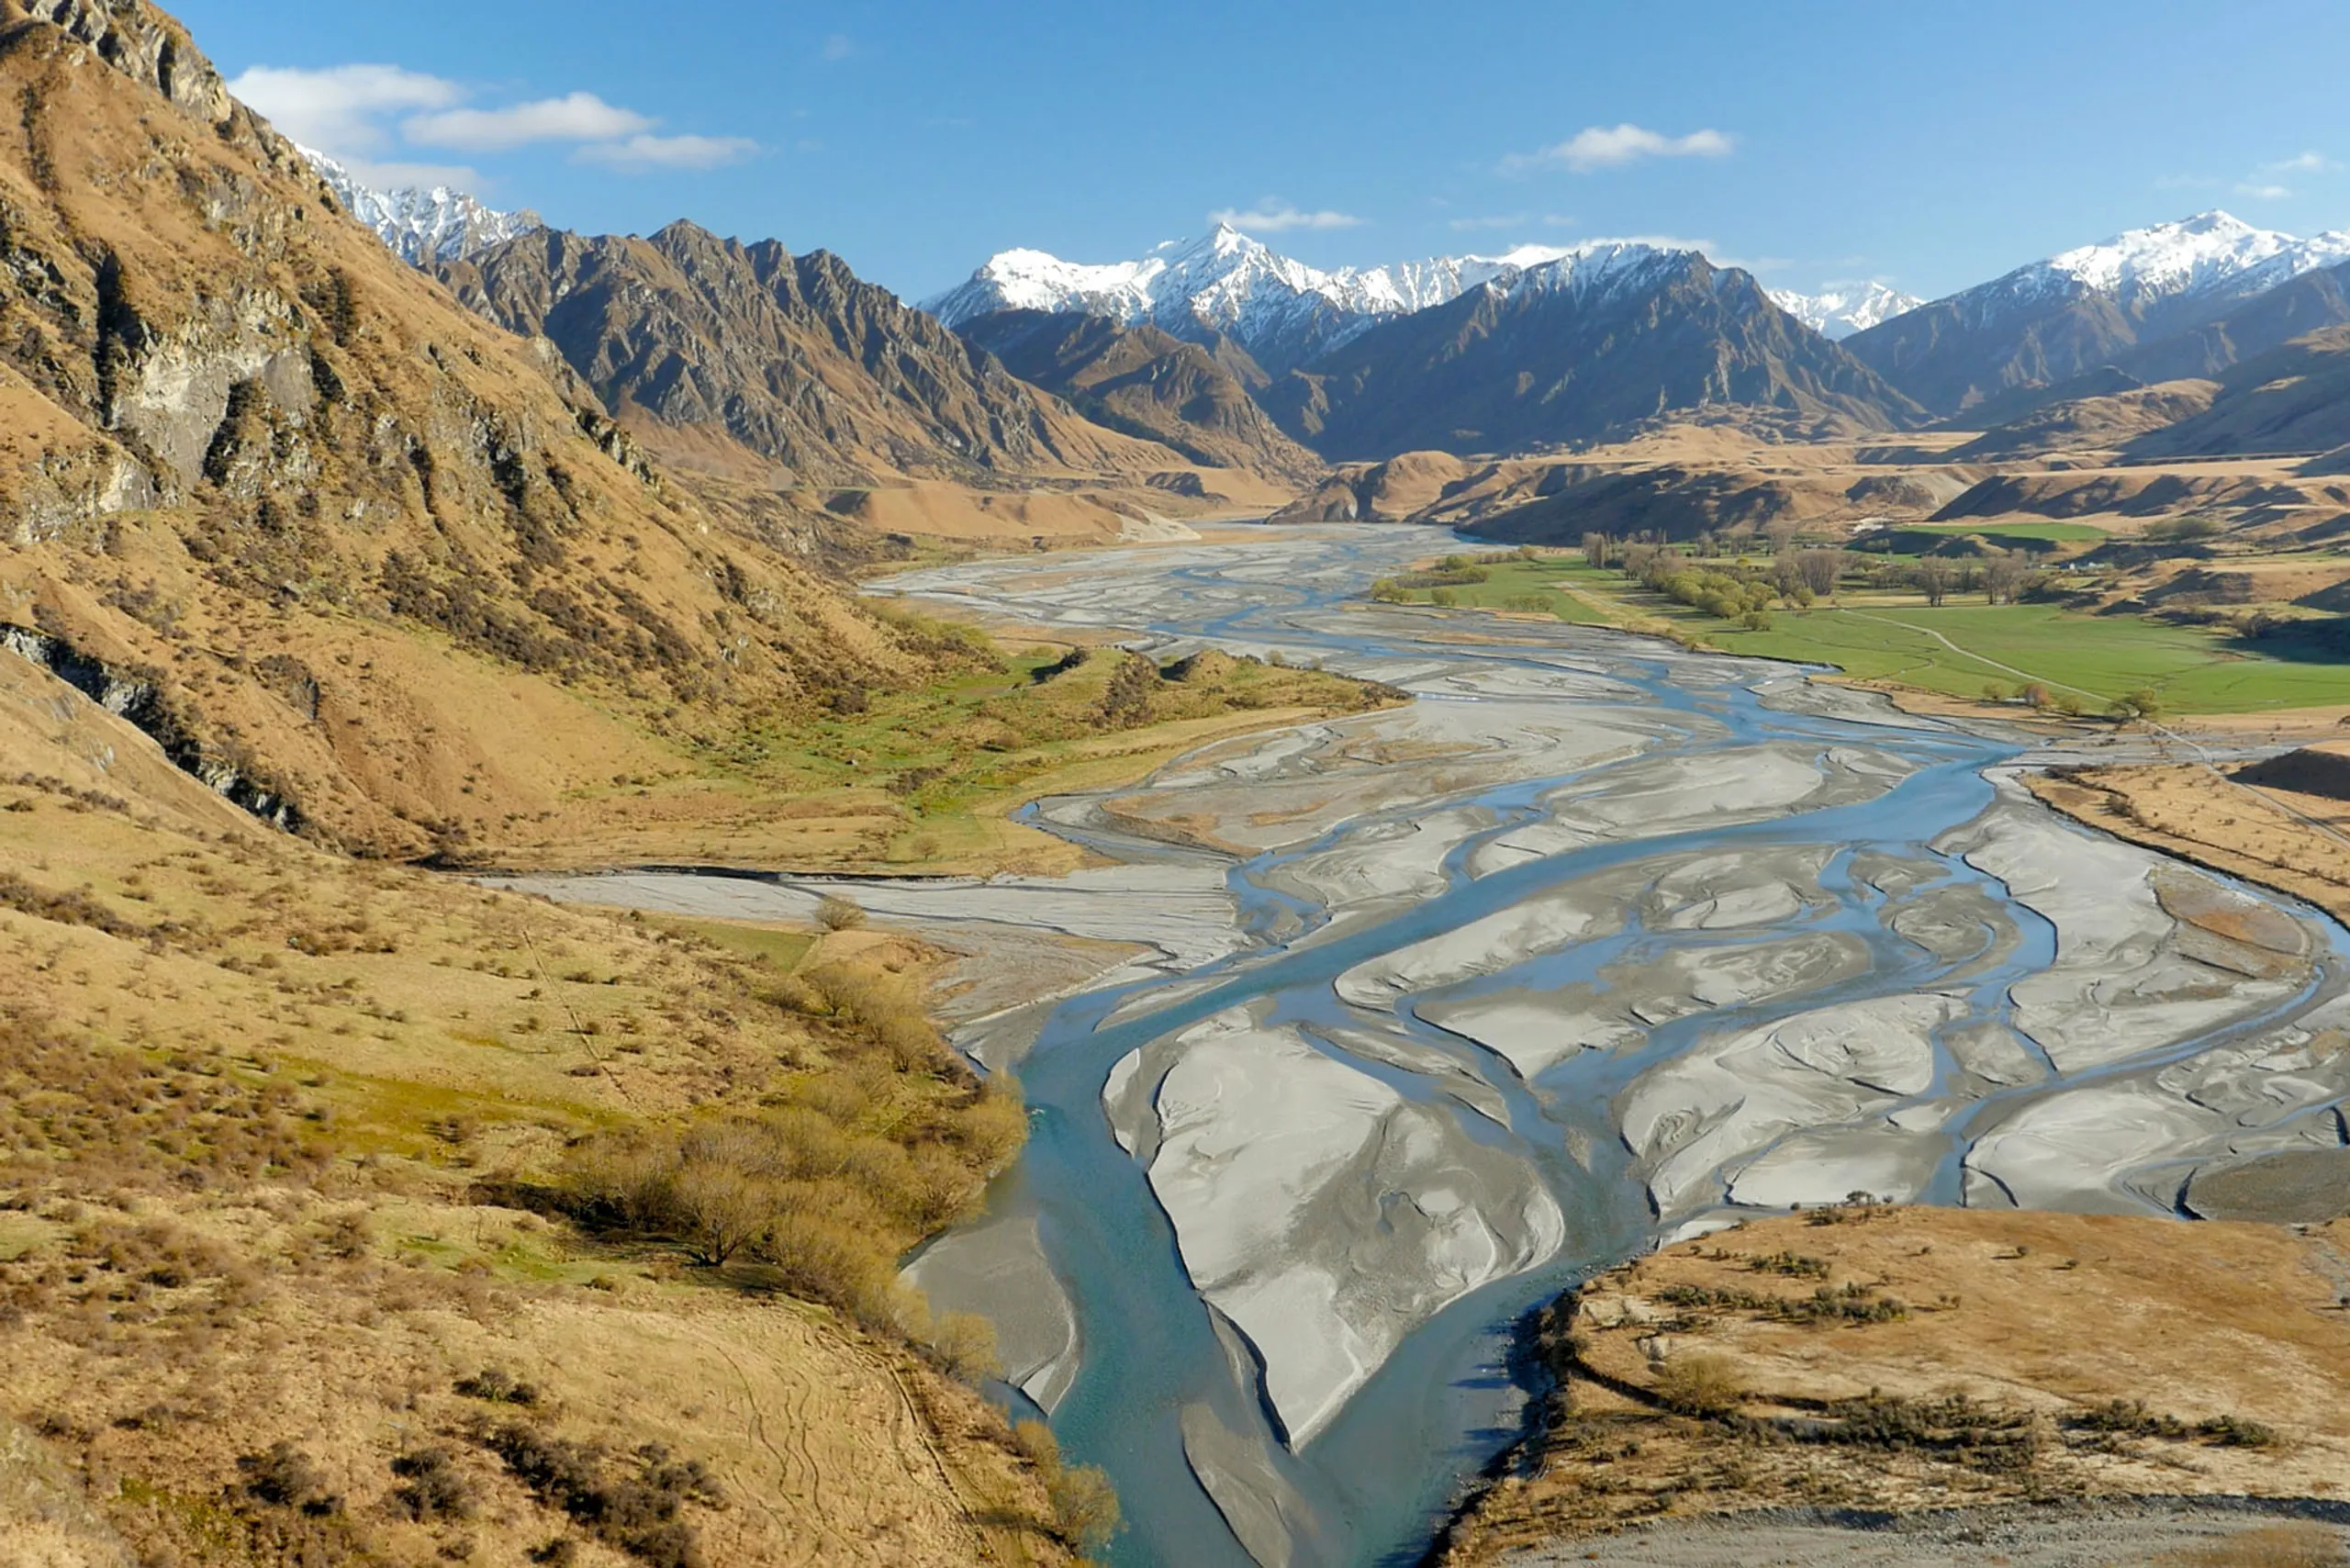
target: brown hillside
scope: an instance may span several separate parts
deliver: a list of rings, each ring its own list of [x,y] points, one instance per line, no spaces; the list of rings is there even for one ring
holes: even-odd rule
[[[2055,402],[1988,431],[1946,454],[1954,462],[1986,462],[2086,449],[2114,448],[2150,431],[2159,430],[2205,411],[2219,388],[2212,381],[2183,380],[2109,394]]]
[[[527,814],[647,751],[653,734],[716,733],[728,715],[811,706],[827,690],[912,677],[936,659],[798,566],[788,540],[733,533],[655,476],[559,359],[474,317],[338,211],[291,147],[236,102],[175,23],[135,0],[0,0],[0,81],[20,110],[0,132],[0,498],[16,520],[14,547],[0,563],[0,618],[155,693],[185,750],[224,785],[283,797],[320,834],[359,847],[406,855],[431,847],[452,823]]]
[[[2143,436],[2128,449],[2132,455],[2153,457],[2227,454],[2320,454],[2350,441],[2350,326],[2336,326],[2310,334],[2243,362],[2221,375],[2218,393],[2208,410]]]
[[[130,726],[17,659],[0,657],[0,1321],[10,1378],[0,1394],[0,1562],[232,1568],[541,1560],[610,1568],[654,1563],[1068,1563],[1046,1480],[978,1398],[907,1344],[924,1314],[890,1286],[898,1252],[968,1205],[1019,1140],[1017,1103],[978,1090],[902,1000],[927,956],[901,942],[811,947],[800,979],[617,914],[570,911],[397,866],[347,859],[262,826],[162,760]],[[697,1233],[658,1206],[619,1224],[592,1161],[719,1118],[789,1155],[751,1194],[794,1216],[762,1223],[723,1268],[696,1262]]]

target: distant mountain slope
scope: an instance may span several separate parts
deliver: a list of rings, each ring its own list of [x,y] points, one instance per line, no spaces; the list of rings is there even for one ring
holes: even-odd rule
[[[1247,470],[1300,483],[1318,476],[1323,465],[1281,431],[1237,379],[1204,347],[1182,342],[1148,324],[1126,327],[1101,316],[1009,309],[966,320],[957,330],[968,342],[1001,360],[1013,374],[1069,400],[1097,422],[1167,444],[1200,463]]]
[[[346,166],[324,153],[297,144],[297,149],[347,212],[375,231],[404,262],[421,267],[454,261],[491,245],[544,227],[537,212],[525,209],[507,213],[490,209],[468,194],[445,185],[376,190],[362,185]]]
[[[1852,353],[1927,409],[1948,417],[2016,388],[2054,386],[2121,360],[2129,351],[2214,320],[2235,305],[2308,273],[2350,261],[2350,232],[2303,240],[2255,228],[2215,210],[2184,220],[2134,230],[2017,269],[2000,278],[1908,312],[1847,340]],[[2154,380],[2211,368],[2168,364]]]
[[[2309,333],[2350,321],[2350,263],[2303,273],[2233,306],[2225,315],[2133,349],[2118,360],[2118,366],[2143,382],[2215,375],[2242,362]]]
[[[1998,462],[2068,451],[2117,448],[2139,436],[2196,416],[2208,409],[2219,389],[2213,381],[2182,379],[2151,386],[2049,402],[2013,420],[1998,425],[1973,441],[1942,453],[1943,460],[1953,463]]]
[[[789,482],[856,486],[890,474],[955,478],[1081,471],[1141,473],[1181,464],[1172,451],[1098,428],[972,349],[935,319],[859,278],[837,257],[821,251],[795,256],[771,239],[745,245],[680,220],[646,238],[540,230],[441,267],[436,274],[463,302],[510,330],[546,338],[616,413],[729,440],[784,467]]]
[[[2350,325],[2338,325],[2313,332],[2243,361],[2219,376],[2219,389],[2205,410],[2139,437],[2123,450],[2135,458],[2221,454],[2320,454],[2350,443]]]
[[[1847,428],[1885,431],[1915,420],[1917,408],[1837,346],[1777,308],[1743,270],[1716,268],[1700,254],[1625,243],[1595,247],[1481,286],[1453,302],[1381,324],[1266,395],[1283,428],[1329,459],[1374,459],[1419,449],[1460,453],[1507,452],[1587,438],[1661,414],[1735,405],[1774,409]]]
[[[1440,257],[1373,268],[1323,271],[1281,255],[1224,223],[1202,240],[1164,243],[1139,260],[1102,264],[1073,263],[1033,249],[1007,251],[989,259],[965,283],[924,303],[924,308],[952,327],[1002,310],[1037,310],[1100,316],[1123,325],[1151,324],[1178,338],[1213,347],[1227,342],[1272,375],[1344,345],[1377,322],[1449,301],[1489,278],[1559,259],[1565,250],[1527,246],[1497,257]],[[1226,362],[1246,381],[1254,381],[1243,365]]]
[[[1871,282],[1861,285],[1830,288],[1811,296],[1790,290],[1769,290],[1773,302],[1807,326],[1838,342],[1926,304],[1922,298],[1898,291],[1882,283]]]
[[[2247,402],[2249,391],[2307,371],[2319,375],[2312,387],[2323,387],[2323,333],[2350,322],[2350,263],[2300,275],[2255,297],[2211,321],[2120,353],[2112,364],[2044,388],[2019,388],[1975,406],[1965,417],[1984,420],[1988,433],[1959,452],[1974,456],[2019,455],[2068,448],[2121,446],[2141,454],[2248,453],[2309,450],[2322,438],[2307,429],[2288,440],[2264,429],[2264,417],[2248,417],[2255,404],[2272,411],[2290,401],[2323,425],[2323,393],[2307,387],[2288,397],[2279,389]],[[2193,426],[2181,437],[2166,433],[2168,427],[2191,421]],[[2215,398],[2226,406],[2205,419]]]

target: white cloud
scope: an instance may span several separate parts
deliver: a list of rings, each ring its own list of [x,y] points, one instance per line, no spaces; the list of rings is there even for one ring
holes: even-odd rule
[[[737,137],[711,137],[686,134],[666,136],[639,134],[620,141],[598,143],[581,147],[574,153],[574,161],[602,165],[621,172],[641,172],[657,169],[709,169],[746,159],[760,151],[756,141]]]
[[[1625,164],[1651,157],[1721,157],[1734,151],[1734,138],[1718,130],[1705,128],[1681,136],[1669,135],[1625,122],[1612,128],[1588,127],[1568,140],[1528,154],[1511,154],[1502,161],[1505,171],[1521,172],[1542,167],[1563,166],[1578,174]]]
[[[444,108],[463,101],[464,90],[452,81],[387,64],[358,63],[315,70],[258,66],[245,70],[228,84],[230,91],[295,140],[341,156],[356,158],[385,148],[390,140],[378,121],[386,114]]]
[[[2335,162],[2314,151],[2305,151],[2292,157],[2259,165],[2259,173],[2268,174],[2290,173],[2330,173],[2341,167]]]
[[[822,59],[829,62],[837,62],[853,57],[859,51],[855,40],[847,35],[841,33],[834,33],[827,36],[822,44],[821,50]]]
[[[1246,230],[1279,232],[1293,230],[1332,230],[1360,226],[1364,220],[1357,217],[1332,210],[1303,211],[1288,202],[1268,197],[1246,211],[1229,208],[1209,213],[1209,220]]]
[[[2244,182],[2236,185],[2234,190],[2236,195],[2253,199],[2272,200],[2289,197],[2294,194],[2290,188],[2279,185]]]
[[[403,137],[412,144],[483,151],[503,151],[540,141],[603,141],[634,137],[650,130],[656,122],[649,117],[611,105],[588,92],[575,92],[558,98],[542,99],[492,109],[457,108],[409,117],[400,125]]]
[[[341,161],[359,182],[375,189],[442,185],[480,192],[483,177],[473,168],[400,155],[410,148],[496,153],[546,141],[575,143],[574,160],[624,172],[705,169],[740,161],[761,150],[746,137],[656,133],[660,120],[584,91],[504,106],[474,106],[467,88],[453,81],[386,64],[352,64],[315,70],[255,66],[230,81],[230,89],[296,140]]]
[[[363,159],[343,159],[339,161],[358,185],[379,192],[408,188],[431,189],[444,186],[487,198],[494,185],[473,166],[401,161],[383,162]]]

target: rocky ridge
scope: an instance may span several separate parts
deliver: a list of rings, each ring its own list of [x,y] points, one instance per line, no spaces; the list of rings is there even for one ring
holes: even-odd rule
[[[716,438],[781,469],[780,485],[862,486],[892,475],[975,480],[1049,474],[1147,474],[1182,463],[1166,447],[1102,429],[1007,372],[1000,364],[822,250],[795,256],[773,240],[744,244],[679,220],[649,236],[583,236],[550,230],[518,237],[439,268],[436,275],[468,307],[511,331],[549,341],[596,395],[643,434],[659,440],[655,426]]]

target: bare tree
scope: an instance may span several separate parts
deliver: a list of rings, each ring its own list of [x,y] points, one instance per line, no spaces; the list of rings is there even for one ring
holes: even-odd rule
[[[2020,554],[2003,553],[1987,558],[1983,569],[1982,581],[1987,603],[2015,603],[2029,574],[2029,566]]]
[[[1796,553],[1795,559],[1804,584],[1818,597],[1832,596],[1846,565],[1846,552],[1840,549],[1810,549]]]
[[[1593,568],[1602,569],[1608,566],[1611,554],[1611,540],[1604,532],[1587,532],[1582,535],[1582,548],[1587,564]]]
[[[1921,559],[1913,570],[1912,578],[1931,607],[1942,606],[1951,588],[1953,573],[1947,561],[1937,557],[1928,556]]]

